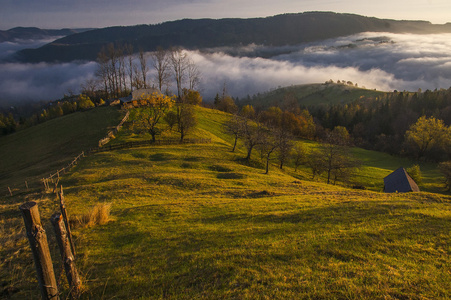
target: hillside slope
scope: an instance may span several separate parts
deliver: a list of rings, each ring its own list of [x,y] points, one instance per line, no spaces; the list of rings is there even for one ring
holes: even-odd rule
[[[17,186],[24,187],[24,180],[28,181],[30,187],[40,186],[38,180],[63,167],[82,152],[97,146],[99,140],[105,136],[111,126],[115,126],[121,121],[121,114],[115,107],[100,107],[84,112],[78,112],[54,119],[9,135],[0,137],[0,175],[0,186]]]
[[[259,108],[267,108],[271,106],[281,106],[279,107],[289,106],[294,104],[307,107],[309,106],[328,105],[336,105],[349,103],[361,99],[374,99],[386,95],[388,92],[384,92],[362,88],[346,84],[328,83],[318,84],[295,85],[286,87],[282,87],[268,92],[255,95],[251,98],[239,100],[241,105],[245,105],[249,104]]]
[[[154,25],[145,25],[113,27],[94,30],[68,36],[36,49],[26,49],[19,52],[18,59],[25,62],[88,60],[95,60],[102,47],[110,43],[123,44],[131,44],[135,50],[140,49],[147,51],[155,50],[159,46],[165,48],[178,46],[190,49],[200,49],[229,46],[233,47],[251,44],[274,46],[294,45],[302,43],[349,35],[367,31],[382,32],[434,33],[439,32],[451,32],[451,24],[437,25],[422,21],[400,21],[379,19],[350,14],[340,14],[329,12],[310,12],[306,13],[280,15],[264,18],[242,19],[200,19],[196,20],[186,19]]]
[[[252,164],[243,164],[241,146],[236,153],[231,152],[231,138],[222,132],[221,125],[230,116],[214,110],[197,108],[198,127],[190,136],[212,138],[211,144],[156,146],[97,153],[86,158],[62,179],[68,211],[76,226],[76,216],[88,213],[95,204],[111,203],[111,220],[107,224],[86,227],[78,226],[72,227],[76,242],[77,264],[81,274],[87,299],[309,299],[406,299],[423,298],[446,299],[451,296],[449,266],[451,262],[450,234],[451,218],[451,197],[432,193],[386,194],[370,191],[359,191],[296,178],[289,172],[274,168],[266,175],[256,155]],[[17,204],[34,196],[5,197],[0,210],[2,232],[0,250],[0,276],[10,299],[40,299],[26,238],[20,230],[22,224]],[[42,219],[47,220],[58,207],[53,194],[38,199]],[[114,142],[145,138],[126,126]],[[52,247],[57,276],[63,277],[56,247]],[[67,296],[68,288],[63,285],[61,297]]]

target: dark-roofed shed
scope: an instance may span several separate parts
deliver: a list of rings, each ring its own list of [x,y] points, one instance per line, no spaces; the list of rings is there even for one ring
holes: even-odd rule
[[[410,192],[419,192],[420,190],[418,186],[412,178],[408,174],[405,169],[401,167],[396,170],[389,175],[384,178],[384,192],[388,193],[401,192],[399,193]]]

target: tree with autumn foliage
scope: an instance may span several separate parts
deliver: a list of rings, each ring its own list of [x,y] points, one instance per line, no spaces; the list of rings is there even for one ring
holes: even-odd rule
[[[434,117],[427,118],[426,116],[421,116],[406,132],[405,139],[407,150],[413,154],[419,159],[424,158],[430,152],[435,152],[434,159],[439,159],[447,150],[446,148],[449,143],[450,128],[445,125],[443,121]]]
[[[166,112],[170,110],[174,106],[175,102],[174,97],[164,95],[157,92],[150,95],[144,95],[140,97],[138,101],[140,108],[136,110],[137,118],[142,121],[137,125],[148,131],[151,135],[154,142],[156,139],[156,135],[160,133],[160,131],[157,126],[161,119],[165,116]]]
[[[195,90],[183,88],[183,102],[187,104],[196,105],[200,105],[202,102],[202,97],[200,94],[200,92]]]

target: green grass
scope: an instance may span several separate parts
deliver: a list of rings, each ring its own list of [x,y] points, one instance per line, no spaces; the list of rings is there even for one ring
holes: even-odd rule
[[[372,90],[341,84],[317,84],[297,85],[279,88],[275,90],[262,94],[260,94],[249,101],[244,99],[242,104],[251,104],[258,107],[266,107],[281,105],[290,105],[290,101],[295,100],[298,104],[306,106],[329,105],[334,105],[350,103],[356,100],[380,97],[386,94],[386,92]]]
[[[98,141],[105,136],[110,127],[117,125],[121,119],[121,113],[115,107],[101,107],[85,112],[78,112],[55,119],[46,122],[10,135],[0,137],[0,171],[0,187],[5,191],[7,186],[16,187],[25,190],[24,181],[28,181],[30,187],[39,185],[40,179],[64,167],[83,151],[98,146]]]
[[[232,139],[221,132],[219,125],[228,115],[201,108],[198,110],[199,124],[193,136],[212,137],[212,144],[159,146],[98,153],[83,159],[62,181],[70,216],[85,214],[98,203],[111,203],[111,222],[105,225],[73,229],[77,252],[77,262],[85,288],[84,299],[447,299],[451,297],[450,279],[451,245],[451,196],[431,193],[385,194],[374,191],[361,191],[304,180],[300,176],[294,177],[290,166],[283,172],[272,166],[269,174],[265,176],[263,166],[256,160],[250,165],[243,164],[243,146],[235,153],[230,152]],[[9,297],[13,299],[40,299],[30,253],[22,228],[17,205],[29,199],[38,198],[43,221],[58,207],[54,197],[50,195],[30,195],[2,198],[0,210],[2,234],[0,275],[5,288],[15,289]],[[356,154],[366,160],[368,170],[365,182],[373,181],[377,191],[380,178],[394,163],[398,168],[400,159],[356,149]],[[56,250],[52,247],[57,274],[62,274]],[[116,139],[127,140],[132,133],[125,129]],[[301,170],[298,174],[308,177],[308,170]],[[316,147],[311,141],[308,147]]]

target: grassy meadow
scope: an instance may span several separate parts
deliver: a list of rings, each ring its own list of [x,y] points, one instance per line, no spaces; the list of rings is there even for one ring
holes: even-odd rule
[[[364,99],[384,96],[387,92],[376,91],[345,84],[328,83],[326,84],[317,84],[295,85],[276,89],[253,97],[252,99],[242,100],[243,104],[251,104],[255,106],[268,107],[274,105],[274,103],[280,103],[280,105],[290,105],[292,101],[296,101],[297,104],[305,106],[328,105],[337,105],[349,103],[362,98]],[[279,99],[283,99],[281,104]]]
[[[77,253],[76,263],[81,273],[84,286],[84,299],[451,299],[451,245],[451,195],[441,193],[440,176],[434,165],[421,165],[426,193],[386,194],[380,192],[383,177],[402,165],[408,168],[412,162],[376,152],[354,149],[355,154],[365,163],[354,180],[366,186],[369,190],[353,190],[343,186],[325,185],[324,180],[310,181],[311,173],[304,167],[296,173],[290,164],[283,171],[272,165],[268,175],[264,175],[264,165],[256,159],[250,164],[243,163],[244,152],[242,146],[234,153],[230,152],[232,139],[223,132],[220,125],[228,118],[227,114],[199,107],[197,111],[198,127],[189,137],[212,138],[211,144],[157,146],[98,153],[88,156],[62,179],[68,211],[72,219],[87,213],[98,203],[111,204],[110,222],[100,225],[73,227]],[[16,196],[0,198],[0,256],[0,299],[40,299],[33,263],[17,205],[30,200],[37,201],[46,227],[50,216],[58,207],[54,194],[24,193]],[[64,297],[69,293],[51,231],[48,227],[55,269]],[[125,127],[112,143],[147,138]],[[312,142],[300,141],[311,147],[317,146]]]
[[[105,136],[109,128],[117,125],[123,117],[116,107],[99,107],[85,112],[78,112],[45,122],[13,134],[0,137],[0,171],[0,181],[1,195],[8,193],[4,187],[9,186],[14,190],[20,191],[25,189],[24,180],[28,181],[30,188],[39,186],[39,180],[64,167],[83,151],[98,146],[98,141]]]

